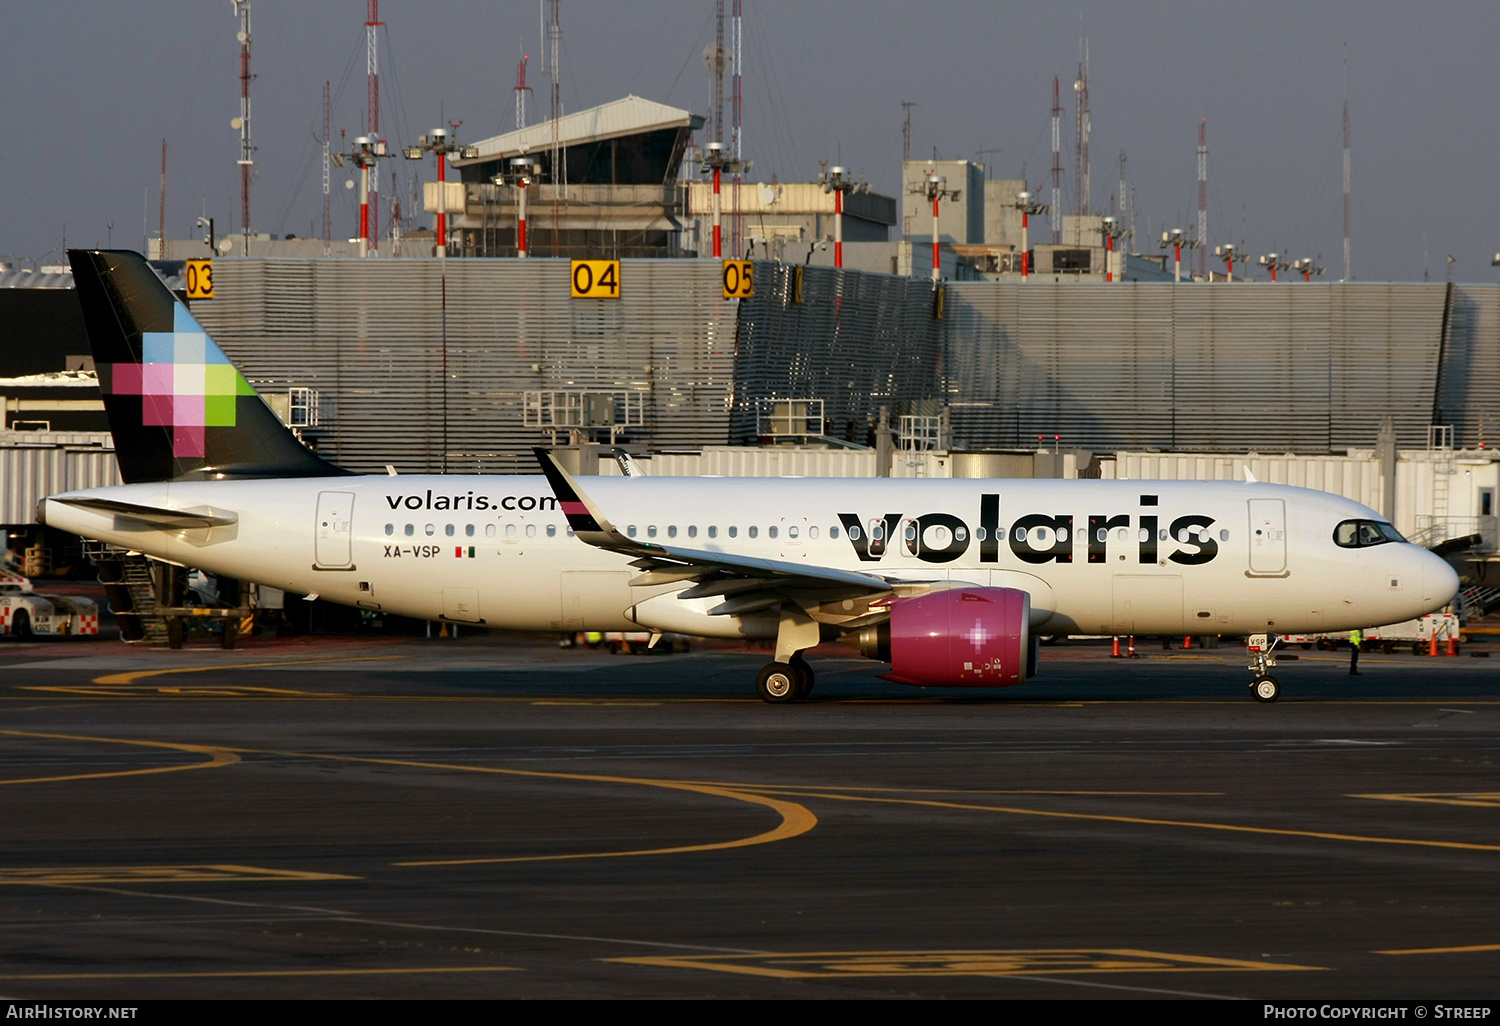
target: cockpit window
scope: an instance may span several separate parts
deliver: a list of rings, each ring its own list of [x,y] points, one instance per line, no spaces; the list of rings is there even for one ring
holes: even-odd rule
[[[1335,528],[1333,537],[1336,544],[1347,548],[1372,546],[1392,542],[1405,542],[1406,540],[1389,522],[1366,520],[1348,520],[1340,523]]]

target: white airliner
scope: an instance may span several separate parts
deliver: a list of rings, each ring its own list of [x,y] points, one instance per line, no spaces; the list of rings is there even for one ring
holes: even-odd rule
[[[1260,483],[1114,481],[590,478],[584,487],[539,449],[543,476],[363,476],[341,471],[306,449],[278,420],[138,253],[76,250],[70,255],[126,485],[51,495],[38,512],[45,524],[175,563],[362,608],[452,623],[535,630],[633,630],[775,640],[776,658],[759,673],[757,691],[769,703],[808,695],[814,675],[801,653],[822,641],[839,639],[892,666],[887,679],[920,686],[1009,686],[1035,673],[1036,639],[1043,634],[1250,635],[1254,697],[1274,702],[1281,686],[1268,672],[1276,635],[1338,630],[1409,619],[1445,606],[1458,589],[1457,575],[1443,559],[1406,541],[1374,510],[1327,493]]]

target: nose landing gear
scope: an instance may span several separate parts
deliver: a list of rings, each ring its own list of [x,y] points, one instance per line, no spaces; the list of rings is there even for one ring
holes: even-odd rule
[[[1248,667],[1254,676],[1250,684],[1253,696],[1257,702],[1268,703],[1276,701],[1279,697],[1281,688],[1278,680],[1267,671],[1276,665],[1272,652],[1280,639],[1278,635],[1255,634],[1247,639],[1248,649],[1252,660]]]

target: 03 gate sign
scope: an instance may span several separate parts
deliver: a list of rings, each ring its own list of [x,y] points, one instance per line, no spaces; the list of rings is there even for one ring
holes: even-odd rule
[[[204,259],[186,261],[184,269],[187,296],[188,300],[213,298],[212,260]]]
[[[619,260],[572,260],[571,265],[571,296],[575,298],[619,298],[621,277]]]

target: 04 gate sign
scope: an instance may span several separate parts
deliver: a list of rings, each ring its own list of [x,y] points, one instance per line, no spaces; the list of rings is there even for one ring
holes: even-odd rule
[[[575,298],[620,298],[621,266],[619,260],[572,260],[571,265],[571,296]]]

